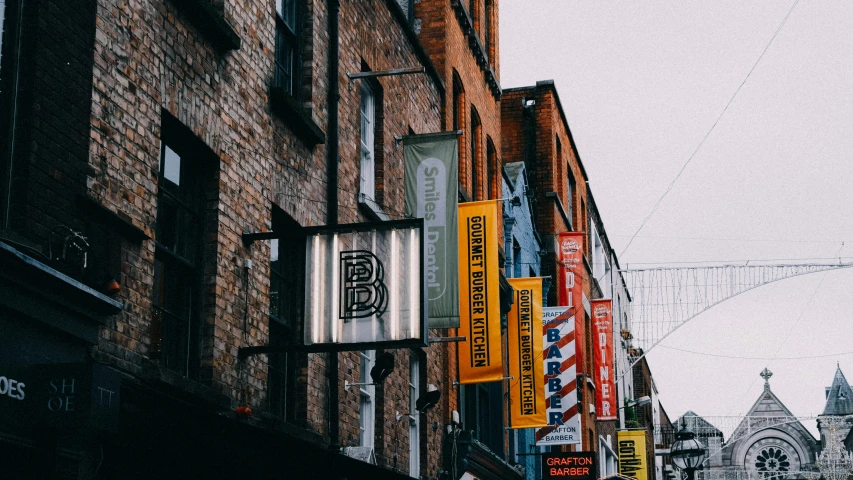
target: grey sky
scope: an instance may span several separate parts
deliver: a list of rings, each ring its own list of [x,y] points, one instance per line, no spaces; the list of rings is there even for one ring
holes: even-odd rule
[[[554,79],[612,244],[620,253],[743,81],[795,1],[625,2],[500,0],[500,75],[503,88],[534,84],[537,80]],[[825,258],[837,255],[853,257],[853,154],[853,1],[799,1],[786,23],[709,138],[620,261],[623,268],[645,262]],[[853,269],[792,279],[758,289],[722,304],[692,321],[664,341],[665,346],[729,356],[794,357],[853,351]],[[820,413],[824,402],[823,388],[831,383],[837,360],[848,378],[853,380],[853,354],[806,360],[752,360],[717,358],[657,347],[648,355],[664,406],[673,419],[689,408],[704,416],[746,413],[763,387],[758,374],[769,361],[772,389],[796,415]]]

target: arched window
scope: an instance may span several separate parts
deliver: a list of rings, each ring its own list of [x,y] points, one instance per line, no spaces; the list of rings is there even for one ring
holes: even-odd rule
[[[481,153],[482,147],[481,137],[482,129],[480,119],[476,109],[472,107],[471,114],[470,143],[470,158],[471,184],[471,188],[470,192],[472,200],[479,200],[483,199],[482,188],[483,184],[482,177],[483,168],[482,167],[483,162]]]

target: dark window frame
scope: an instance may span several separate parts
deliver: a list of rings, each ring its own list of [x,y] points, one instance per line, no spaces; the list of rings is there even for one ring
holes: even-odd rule
[[[305,256],[305,238],[301,226],[278,207],[273,206],[272,217],[272,231],[283,234],[275,241],[271,241],[270,272],[270,288],[269,345],[280,346],[296,343],[301,332],[301,322],[304,312]],[[287,422],[296,422],[299,399],[297,379],[302,361],[300,354],[294,352],[270,354],[268,366],[268,407],[271,414]],[[277,261],[273,263],[273,248],[277,248]],[[276,292],[284,292],[286,288],[290,294],[286,296]]]
[[[186,127],[168,114],[164,114],[161,130],[160,170],[158,176],[158,207],[156,225],[155,253],[150,356],[167,368],[193,379],[198,378],[200,369],[202,308],[205,242],[204,237],[208,214],[206,194],[216,155]],[[167,179],[167,148],[179,157],[179,184]]]
[[[303,37],[302,20],[304,8],[304,0],[275,0],[275,14],[276,26],[275,31],[274,76],[274,86],[281,88],[298,102],[301,98],[301,90],[303,82],[301,68],[301,52],[303,44]],[[282,8],[278,9],[281,2]]]
[[[493,382],[467,385],[462,388],[463,398],[461,402],[463,406],[464,429],[472,431],[475,438],[485,445],[494,453],[504,459],[503,437],[504,429],[504,421],[502,400],[503,396],[503,387],[502,382]]]

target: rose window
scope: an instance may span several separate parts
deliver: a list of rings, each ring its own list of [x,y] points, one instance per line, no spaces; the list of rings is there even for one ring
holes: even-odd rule
[[[755,466],[758,471],[762,473],[764,477],[775,477],[779,473],[789,472],[791,464],[787,453],[783,450],[777,447],[770,447],[761,450],[756,457],[755,462]]]

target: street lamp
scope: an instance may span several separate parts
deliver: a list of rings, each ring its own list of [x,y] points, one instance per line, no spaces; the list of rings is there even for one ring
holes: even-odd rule
[[[695,434],[686,427],[686,422],[684,422],[680,431],[676,433],[675,440],[670,449],[670,456],[674,465],[680,470],[686,474],[686,480],[693,480],[695,470],[700,468],[705,459],[706,455],[705,447],[695,438]]]
[[[635,400],[627,402],[623,407],[618,407],[621,409],[625,408],[629,408],[645,406],[651,404],[651,398],[648,396],[643,396]]]

